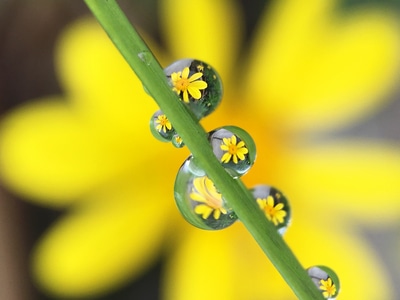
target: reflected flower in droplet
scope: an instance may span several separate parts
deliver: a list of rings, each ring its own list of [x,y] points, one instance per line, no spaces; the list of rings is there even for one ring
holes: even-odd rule
[[[223,204],[222,195],[218,192],[213,183],[207,176],[194,178],[193,183],[192,193],[190,194],[190,198],[195,201],[199,202],[194,209],[195,213],[200,214],[203,219],[207,219],[212,213],[214,219],[217,220],[219,219],[221,214],[227,214],[227,210],[225,209]]]
[[[154,137],[158,140],[165,142],[169,142],[173,140],[173,138],[176,134],[176,133],[171,123],[165,114],[160,110],[159,110],[155,112],[151,118],[150,123],[150,130]]]
[[[339,293],[340,289],[340,283],[337,275],[332,269],[325,266],[314,266],[307,269],[307,271],[311,279],[321,292],[325,299],[336,299]]]
[[[174,190],[175,201],[179,210],[186,221],[199,228],[209,230],[223,229],[233,224],[238,218],[231,208],[227,207],[227,203],[219,192],[210,178],[196,166],[193,158],[191,155],[182,165],[178,172],[175,183]]]
[[[203,77],[203,73],[199,72],[195,73],[188,78],[189,74],[189,67],[186,67],[181,71],[171,73],[171,78],[172,84],[174,87],[173,89],[179,96],[182,92],[182,97],[185,103],[189,103],[189,95],[195,99],[195,100],[199,100],[201,97],[201,90],[207,89],[207,83],[199,78]]]
[[[248,152],[248,150],[245,145],[244,141],[241,141],[237,142],[237,139],[235,135],[233,135],[229,138],[223,138],[223,144],[219,147],[225,152],[224,154],[221,158],[221,162],[225,163],[229,163],[231,159],[236,164],[238,163],[238,159],[241,160],[245,160],[245,156]]]
[[[286,197],[282,192],[275,188],[268,185],[263,184],[259,184],[254,187],[250,190],[255,200],[261,209],[264,213],[267,219],[271,221],[275,226],[280,234],[283,235],[286,231],[291,221],[291,209],[288,201]]]
[[[234,177],[239,177],[247,173],[254,164],[256,157],[256,146],[251,136],[244,130],[236,126],[223,126],[212,131],[207,135],[215,155],[225,169]]]
[[[164,68],[164,72],[169,80],[171,87],[185,103],[198,119],[200,119],[208,115],[216,109],[221,101],[222,97],[222,82],[218,74],[213,67],[203,61],[196,59],[180,59],[172,63]]]

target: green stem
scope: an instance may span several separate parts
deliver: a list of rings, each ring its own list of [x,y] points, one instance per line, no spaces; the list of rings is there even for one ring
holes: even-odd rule
[[[240,180],[234,179],[226,172],[214,154],[208,141],[206,132],[192,116],[183,103],[172,90],[160,65],[150,50],[128,20],[118,5],[114,0],[85,0],[85,2],[138,77],[171,122],[176,130],[182,138],[185,144],[235,212],[239,218],[292,289],[299,299],[324,299],[321,293],[310,279],[306,272],[277,231],[274,225],[266,219],[246,187]]]

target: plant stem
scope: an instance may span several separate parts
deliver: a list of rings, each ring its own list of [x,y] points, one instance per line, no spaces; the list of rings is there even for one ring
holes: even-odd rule
[[[242,222],[289,285],[299,299],[324,299],[321,293],[310,279],[306,272],[277,231],[274,225],[266,219],[246,187],[240,180],[232,178],[224,169],[214,154],[207,138],[207,134],[200,124],[194,119],[183,103],[172,90],[160,65],[150,50],[128,20],[118,5],[114,0],[85,0],[87,5],[148,91],[171,122],[196,160],[211,179]]]

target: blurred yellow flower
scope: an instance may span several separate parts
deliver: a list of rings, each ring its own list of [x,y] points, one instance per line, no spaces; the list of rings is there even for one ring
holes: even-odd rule
[[[0,123],[0,174],[5,185],[40,205],[73,208],[51,227],[38,243],[33,256],[34,277],[45,290],[60,297],[94,295],[108,291],[139,275],[152,264],[164,249],[169,249],[163,277],[163,300],[227,299],[293,299],[293,294],[240,222],[222,231],[210,232],[189,227],[177,213],[172,194],[175,173],[189,153],[158,142],[151,135],[148,127],[149,119],[157,108],[127,65],[95,21],[84,19],[73,24],[62,34],[56,53],[58,71],[64,94],[34,101],[8,114]],[[358,120],[380,106],[397,79],[399,67],[399,32],[395,16],[375,8],[365,7],[340,16],[334,1],[311,1],[306,4],[294,0],[278,1],[264,15],[245,56],[239,56],[241,37],[240,9],[233,2],[205,0],[196,3],[196,13],[203,21],[180,27],[181,17],[191,10],[191,1],[163,0],[160,4],[163,35],[171,58],[193,57],[206,61],[218,70],[225,85],[225,95],[220,108],[203,122],[208,131],[231,122],[251,133],[257,145],[258,161],[243,179],[248,186],[260,183],[273,184],[288,195],[294,218],[285,238],[305,267],[321,263],[328,265],[341,277],[343,299],[390,299],[394,297],[387,275],[369,245],[358,234],[353,222],[389,222],[398,218],[400,210],[398,180],[400,176],[400,153],[397,148],[364,140],[339,140],[322,143],[311,142],[315,136]],[[165,52],[156,51],[161,62],[167,62]],[[375,289],[358,289],[359,281]],[[385,199],[385,205],[376,206],[376,198]],[[219,266],[210,272],[209,265]]]

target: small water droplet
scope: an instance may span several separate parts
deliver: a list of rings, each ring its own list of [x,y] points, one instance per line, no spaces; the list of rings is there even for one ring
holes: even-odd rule
[[[319,265],[317,266],[313,266],[307,269],[307,272],[311,279],[317,287],[321,292],[325,299],[336,299],[339,293],[340,289],[340,284],[339,279],[336,273],[328,267]]]
[[[157,110],[153,115],[150,120],[150,128],[151,132],[155,138],[161,141],[166,142],[170,142],[173,138],[176,133],[171,123],[168,119],[166,115],[160,110]]]
[[[210,131],[208,137],[214,153],[225,169],[231,175],[236,178],[247,173],[254,163],[256,156],[256,149],[254,141],[248,133],[239,127],[233,126],[226,126]]]
[[[225,228],[231,225],[237,220],[237,216],[232,209],[228,207],[226,202],[223,197],[216,188],[210,178],[206,175],[199,172],[193,173],[192,170],[197,168],[191,166],[193,159],[191,155],[183,164],[179,170],[176,179],[174,187],[174,193],[176,205],[186,221],[199,228],[207,230],[217,230]]]
[[[208,115],[215,110],[221,101],[223,92],[222,83],[220,77],[212,67],[206,63],[202,61],[194,59],[182,59],[172,63],[163,70],[169,81],[169,84],[195,115],[199,119],[200,119]],[[196,86],[189,91],[188,87],[190,87],[191,82],[196,83]],[[175,82],[172,77],[175,77]]]
[[[280,234],[282,235],[286,232],[287,228],[290,224],[291,220],[291,209],[289,203],[287,199],[283,193],[277,189],[268,185],[261,184],[249,189],[260,208],[264,213],[267,218],[274,224]]]
[[[172,145],[176,147],[177,148],[181,148],[185,146],[185,145],[182,139],[178,134],[174,134],[173,138],[172,139]]]
[[[147,65],[149,66],[151,63],[152,53],[151,55],[150,51],[144,50],[146,51],[143,51],[139,53],[138,52],[138,56],[140,59],[142,61]]]

